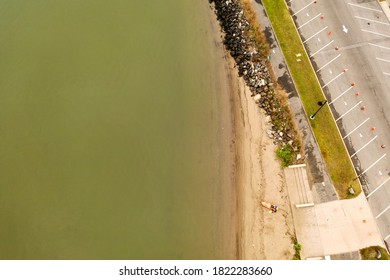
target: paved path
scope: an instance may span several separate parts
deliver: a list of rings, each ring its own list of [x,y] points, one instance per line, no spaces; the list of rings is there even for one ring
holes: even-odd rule
[[[308,0],[296,0],[286,2],[317,75],[335,120],[342,135],[372,210],[376,219],[384,240],[390,240],[390,163],[388,159],[390,143],[390,84],[390,33],[389,10],[386,2],[379,3],[375,0],[358,1],[354,0],[320,0],[316,1]]]
[[[356,170],[384,240],[390,241],[390,162],[387,157],[390,153],[390,88],[390,17],[389,0],[379,3],[375,0],[358,1],[354,0],[292,0],[286,0],[287,5],[298,29],[317,75]],[[309,172],[309,180],[313,182],[313,194],[315,202],[323,202],[337,199],[332,193],[333,189],[328,177],[323,167],[323,163],[300,102],[297,96],[271,28],[259,1],[252,1],[253,5],[257,13],[260,24],[263,28],[271,48],[271,62],[279,83],[283,85],[289,94],[289,102],[304,138],[305,154]]]
[[[271,58],[270,62],[279,84],[288,92],[288,100],[299,128],[303,134],[303,138],[308,175],[300,175],[301,182],[291,179],[295,176],[290,169],[286,169],[286,176],[289,190],[289,194],[292,205],[297,238],[303,245],[302,255],[304,258],[338,254],[338,256],[357,256],[356,251],[364,247],[371,245],[385,246],[382,239],[386,239],[386,232],[380,237],[376,221],[363,194],[356,199],[344,201],[337,201],[337,197],[326,172],[320,152],[311,130],[306,116],[293,84],[279,47],[263,7],[259,1],[253,0],[252,5],[257,14],[258,20],[266,36],[271,49]],[[370,123],[364,119],[355,124],[355,128],[344,131],[344,135],[351,134],[367,140],[365,143],[361,143],[351,154],[365,150],[359,150],[376,136],[370,128]],[[319,72],[326,70],[335,77],[329,76],[324,84],[341,74],[337,73],[330,73],[334,67],[341,67],[338,61],[342,56],[338,54],[332,55],[326,48],[315,55],[327,55],[321,65],[316,65],[317,69],[322,68]],[[376,187],[371,190],[371,195],[384,196],[386,201],[386,194],[381,193],[390,182],[387,178],[385,172],[386,168],[379,167],[382,171],[382,177]],[[313,23],[317,20],[321,20],[321,15],[312,11],[303,14],[305,20]],[[313,54],[334,39],[326,38],[319,39],[320,34],[311,38],[316,39],[317,43],[323,42]],[[312,207],[296,208],[295,204],[307,204],[312,202],[316,205]],[[302,0],[293,0],[295,5],[300,4],[304,6]],[[337,96],[332,99],[338,98],[346,106],[346,101]],[[340,27],[338,37],[345,33]],[[377,136],[366,148],[378,140]],[[334,242],[332,238],[337,235],[338,241]],[[314,30],[308,38],[319,31]],[[376,217],[381,211],[375,209]],[[302,185],[297,189],[302,182],[306,182],[304,188]],[[379,172],[374,170],[374,174],[381,176]],[[325,26],[321,26],[318,30],[322,30]],[[382,209],[387,209],[381,203]],[[352,98],[356,97],[352,91]],[[355,49],[350,48],[353,54]],[[359,59],[355,57],[351,61]],[[346,78],[345,74],[340,78]],[[309,27],[310,23],[305,26]],[[304,0],[308,2],[312,0]]]
[[[315,189],[314,196],[315,202],[326,202],[338,199],[332,184],[326,172],[321,154],[309,124],[303,107],[289,73],[279,46],[274,35],[269,21],[265,14],[264,8],[259,1],[252,1],[252,5],[257,15],[257,19],[265,35],[270,46],[271,53],[270,54],[271,57],[270,62],[274,73],[278,82],[287,93],[288,95],[288,101],[296,122],[303,138],[303,143],[305,155],[305,159],[308,165],[309,173],[309,180],[312,184],[310,185]]]
[[[302,259],[312,258],[353,252],[366,247],[376,245],[384,247],[375,219],[372,214],[369,206],[363,194],[354,199],[346,200],[340,200],[317,204],[312,204],[312,193],[309,186],[305,166],[300,166],[285,169],[286,182],[288,190],[298,242],[302,245],[301,255]]]

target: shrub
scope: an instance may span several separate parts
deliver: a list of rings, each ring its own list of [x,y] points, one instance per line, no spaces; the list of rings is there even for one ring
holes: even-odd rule
[[[276,154],[279,159],[281,159],[281,165],[283,168],[289,166],[287,165],[291,165],[293,162],[293,154],[294,156],[293,148],[289,145],[285,145],[284,147],[276,149]]]
[[[302,245],[298,243],[297,239],[294,239],[294,245],[295,253],[293,257],[293,260],[301,260],[301,257],[300,252],[302,248]]]

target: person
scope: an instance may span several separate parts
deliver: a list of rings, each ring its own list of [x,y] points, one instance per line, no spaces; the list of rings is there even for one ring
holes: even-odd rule
[[[383,144],[382,143],[381,148],[385,148],[385,145]]]
[[[276,205],[272,205],[271,208],[272,212],[275,213],[277,212],[278,208],[278,206]]]

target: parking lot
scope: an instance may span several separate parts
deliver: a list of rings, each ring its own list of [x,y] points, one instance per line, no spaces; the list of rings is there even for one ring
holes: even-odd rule
[[[357,176],[362,185],[379,228],[384,240],[390,241],[390,164],[387,156],[390,152],[390,93],[390,23],[384,12],[376,1],[337,0],[285,0],[311,62],[327,101],[355,168]],[[299,63],[299,54],[297,54],[297,63]],[[319,113],[314,121],[321,117]],[[317,103],[322,100],[312,100]]]

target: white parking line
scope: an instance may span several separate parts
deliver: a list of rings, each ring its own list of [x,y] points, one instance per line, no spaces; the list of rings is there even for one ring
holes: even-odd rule
[[[385,62],[389,62],[390,64],[390,60],[388,60],[380,58],[376,58],[377,60]]]
[[[390,25],[390,23],[386,22],[383,22],[370,19],[357,16],[353,16],[356,18],[364,20],[373,22],[386,25]]]
[[[370,119],[371,118],[367,118],[366,120],[359,125],[345,136],[342,138],[344,139],[354,132],[355,131]]]
[[[384,213],[389,209],[390,209],[390,205],[385,209],[381,212],[381,213],[376,216],[376,220],[377,219]]]
[[[386,157],[386,154],[383,155],[375,162],[368,168],[359,175],[358,177],[362,176],[364,174],[369,170],[377,163],[385,157]]]
[[[312,57],[322,50],[328,46],[332,43],[333,43],[334,40],[331,41],[320,49],[314,53],[309,56]]]
[[[342,72],[339,74],[324,85],[321,87],[323,88],[330,84],[332,82],[339,77],[344,74],[346,73],[344,72]]]
[[[298,13],[302,11],[315,2],[315,0],[305,6],[301,9],[292,15],[293,16],[297,15]]]
[[[367,43],[370,45],[385,49],[390,50],[390,48],[388,47],[386,47],[374,44],[370,43]]]
[[[351,3],[347,3],[350,5],[365,9],[372,10],[378,12],[384,12],[381,10],[375,9],[366,7],[359,5]]]
[[[363,102],[361,101],[359,102],[345,113],[336,120],[336,122],[339,120],[355,108],[361,103]]]
[[[374,193],[378,190],[386,183],[390,180],[390,177],[388,177],[383,183],[371,192],[371,193],[367,195],[367,199],[368,198]]]
[[[390,76],[390,73],[384,72],[383,73],[383,74],[388,75]]]
[[[315,56],[315,55],[324,49],[328,46],[333,43],[334,40],[331,41],[320,49],[311,55],[309,56],[311,57]]]
[[[347,92],[353,88],[353,86],[350,86],[350,87],[337,97],[328,104],[330,105],[341,97]]]
[[[352,158],[354,156],[368,145],[377,138],[377,135],[374,137],[367,143],[353,154],[350,156]]]
[[[316,72],[318,72],[328,65],[341,56],[341,54],[338,54],[337,56],[327,63],[317,70]]]
[[[300,26],[300,27],[297,28],[298,30],[303,27],[309,23],[313,20],[322,15],[321,14],[320,12],[319,14],[314,17]]]
[[[390,236],[390,234],[383,239],[386,240],[390,237]]]
[[[302,43],[306,43],[306,42],[314,37],[329,27],[327,26],[325,27],[311,36]]]
[[[371,31],[363,29],[361,29],[361,31],[370,33],[381,36],[390,38],[390,35],[388,35],[384,34]]]

